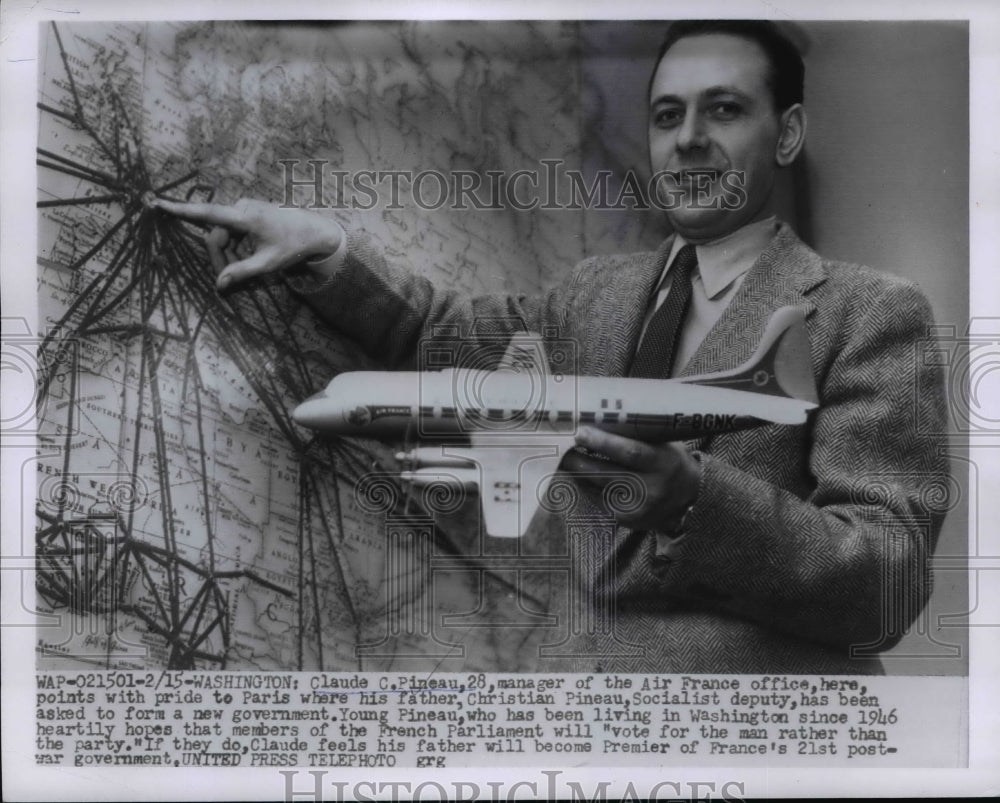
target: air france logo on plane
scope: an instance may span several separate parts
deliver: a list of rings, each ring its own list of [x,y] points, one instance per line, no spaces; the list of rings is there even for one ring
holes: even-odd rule
[[[348,412],[346,418],[348,423],[354,426],[365,426],[371,423],[372,417],[369,408],[365,406],[358,406]]]

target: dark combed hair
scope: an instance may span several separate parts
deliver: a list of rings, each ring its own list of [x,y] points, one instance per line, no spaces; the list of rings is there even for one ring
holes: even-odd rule
[[[794,104],[802,102],[804,97],[804,66],[801,54],[793,42],[773,22],[764,20],[681,20],[671,24],[660,47],[654,67],[654,72],[669,49],[681,39],[708,34],[725,34],[743,38],[758,44],[765,53],[770,64],[768,83],[777,111],[781,112]]]

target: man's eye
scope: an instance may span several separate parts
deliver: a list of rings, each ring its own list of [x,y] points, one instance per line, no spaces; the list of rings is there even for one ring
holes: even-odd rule
[[[710,112],[714,118],[724,120],[730,120],[736,118],[741,113],[741,109],[738,104],[731,102],[719,102],[714,104],[710,108]]]
[[[683,113],[677,109],[661,109],[654,114],[654,122],[658,127],[667,128],[678,125],[683,120]]]

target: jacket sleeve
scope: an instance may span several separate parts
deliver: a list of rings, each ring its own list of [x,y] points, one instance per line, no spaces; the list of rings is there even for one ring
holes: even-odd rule
[[[948,492],[948,472],[940,438],[945,429],[945,397],[940,371],[921,349],[932,320],[929,305],[916,287],[899,281],[889,284],[872,304],[856,305],[852,323],[820,386],[821,405],[811,420],[808,462],[813,491],[803,498],[708,454],[701,455],[703,474],[698,499],[685,521],[685,534],[666,561],[647,548],[647,563],[664,590],[723,608],[733,614],[797,636],[839,646],[866,645],[885,650],[898,641],[930,597],[931,581],[928,565],[943,518],[941,500]],[[765,453],[760,459],[782,459]]]
[[[350,231],[345,261],[334,275],[321,281],[302,274],[287,278],[288,284],[327,324],[357,341],[368,355],[390,368],[416,368],[421,339],[438,335],[461,339],[465,343],[482,345],[498,335],[510,335],[517,331],[542,331],[547,325],[561,329],[565,322],[557,290],[538,296],[493,294],[471,298],[453,290],[442,289],[408,269],[390,264],[364,235]]]

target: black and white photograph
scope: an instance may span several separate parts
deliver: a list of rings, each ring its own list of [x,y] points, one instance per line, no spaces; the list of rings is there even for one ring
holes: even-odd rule
[[[805,8],[652,6],[597,10],[505,8],[476,20],[469,9],[241,7],[130,9],[118,3],[4,14],[2,247],[4,765],[18,765],[3,793],[13,799],[287,799],[741,798],[877,791],[865,770],[894,770],[889,788],[913,794],[955,793],[942,771],[960,772],[965,794],[995,794],[996,600],[995,530],[997,325],[995,151],[996,14],[978,5],[930,14],[909,4],[825,15]]]

